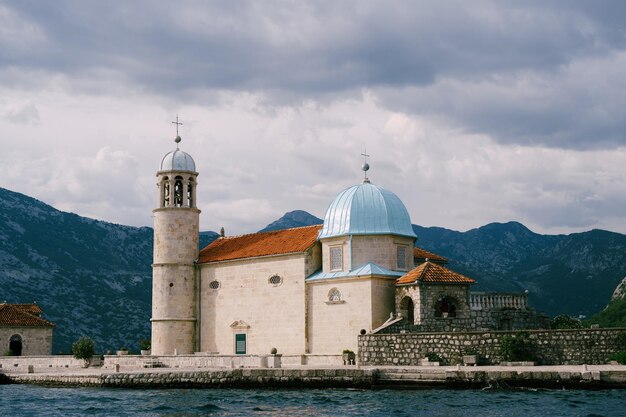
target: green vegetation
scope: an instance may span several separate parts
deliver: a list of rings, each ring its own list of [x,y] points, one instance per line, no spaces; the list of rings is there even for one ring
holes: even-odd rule
[[[151,348],[151,341],[152,340],[148,339],[143,338],[145,339],[140,339],[139,342],[140,350],[150,350]]]
[[[443,361],[442,357],[438,354],[433,352],[429,352],[425,355],[430,362],[443,362]]]
[[[578,329],[583,327],[582,323],[579,319],[566,315],[560,315],[551,320],[551,329]]]
[[[72,353],[75,358],[84,360],[87,365],[95,353],[95,344],[92,338],[83,336],[77,341],[72,344]]]
[[[502,337],[501,341],[500,351],[501,355],[505,361],[536,361],[536,347],[534,342],[529,339],[529,333],[525,332],[519,332],[514,335],[506,335]]]
[[[598,324],[599,326],[604,328],[609,327],[626,327],[626,298],[621,299],[612,300],[606,308],[589,319],[585,321],[586,325]]]
[[[616,361],[619,363],[623,365],[626,365],[626,351],[622,351],[613,355],[608,359]]]

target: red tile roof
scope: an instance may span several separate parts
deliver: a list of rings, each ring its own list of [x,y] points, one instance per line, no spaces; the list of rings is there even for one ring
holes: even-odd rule
[[[36,316],[40,316],[44,312],[43,311],[37,304],[33,303],[31,304],[10,304],[12,305],[19,308],[23,311]]]
[[[415,246],[414,251],[414,258],[419,259],[429,260],[435,262],[443,263],[447,263],[448,259],[426,250]]]
[[[322,225],[315,225],[274,231],[264,232],[238,236],[218,238],[206,247],[200,251],[198,263],[206,263],[248,258],[304,252],[314,245],[317,240],[318,232]]]
[[[396,284],[409,284],[418,282],[441,283],[464,284],[472,284],[476,281],[472,279],[448,269],[438,264],[427,261],[407,273],[396,281]]]
[[[4,304],[0,304],[0,326],[7,327],[54,327],[54,324],[30,312],[32,311],[42,310],[39,308],[35,309],[32,305],[8,304],[2,303]]]

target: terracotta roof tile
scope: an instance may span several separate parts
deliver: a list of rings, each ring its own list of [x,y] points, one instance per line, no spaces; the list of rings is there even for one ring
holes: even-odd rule
[[[24,305],[0,304],[0,326],[23,327],[54,327],[54,324],[29,312],[29,308],[24,308]],[[34,310],[32,307],[30,310]]]
[[[476,281],[472,279],[448,269],[438,264],[427,261],[419,266],[410,271],[396,281],[396,284],[409,284],[419,282],[463,284],[472,284]]]
[[[415,247],[414,250],[414,258],[419,259],[427,259],[436,262],[443,263],[447,263],[448,259],[444,257],[438,255],[434,253],[428,251],[419,247]]]
[[[33,303],[31,304],[10,304],[12,305],[19,308],[23,311],[33,315],[40,316],[43,312],[43,311],[37,304]]]
[[[202,250],[199,255],[198,263],[206,263],[265,256],[304,252],[316,243],[318,232],[322,225],[315,225],[302,227],[230,237],[218,238]]]

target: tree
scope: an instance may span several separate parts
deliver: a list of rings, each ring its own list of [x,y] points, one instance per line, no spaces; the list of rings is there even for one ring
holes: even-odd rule
[[[85,363],[85,367],[88,366],[92,357],[95,353],[95,345],[94,340],[88,337],[82,336],[80,339],[72,344],[72,350],[73,356],[77,359],[82,359]]]
[[[583,327],[582,323],[579,319],[566,315],[559,315],[554,318],[551,322],[552,329],[577,329]]]

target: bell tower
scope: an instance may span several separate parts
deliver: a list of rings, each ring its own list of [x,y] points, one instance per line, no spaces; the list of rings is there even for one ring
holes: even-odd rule
[[[200,211],[196,206],[197,173],[194,161],[191,156],[178,148],[182,138],[178,135],[178,117],[177,126],[176,149],[166,154],[162,160],[157,176],[158,196],[157,207],[153,210],[154,226],[153,271],[152,294],[152,355],[191,354],[195,349],[196,306],[195,293],[195,262],[198,256],[199,222]]]

